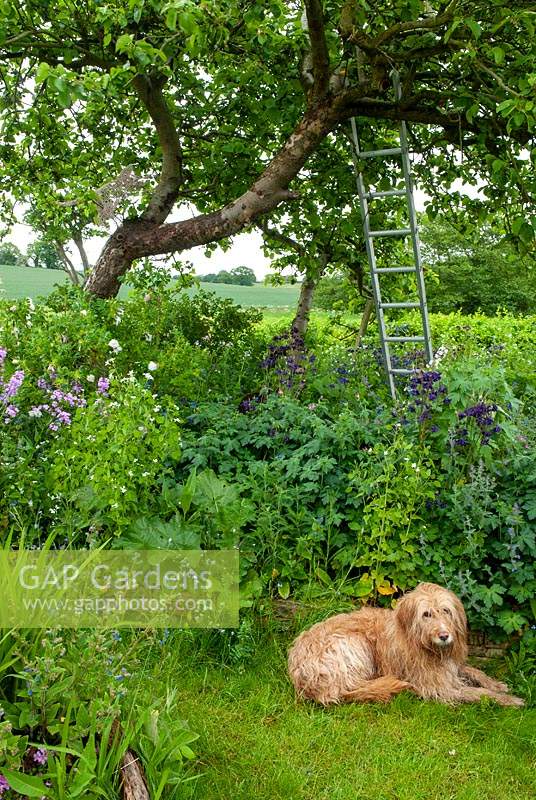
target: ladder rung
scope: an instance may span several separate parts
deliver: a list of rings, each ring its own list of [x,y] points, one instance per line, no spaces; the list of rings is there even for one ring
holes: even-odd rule
[[[377,268],[373,271],[376,273],[408,273],[416,271],[415,267],[401,266],[399,267]]]
[[[401,336],[388,336],[384,338],[386,342],[421,342],[425,341],[425,336],[405,336],[407,337]]]
[[[410,227],[405,229],[392,230],[374,231],[370,231],[369,234],[373,238],[382,237],[408,236],[411,235],[411,231]]]
[[[389,371],[391,374],[404,375],[411,375],[415,373],[415,370],[402,368],[391,368],[390,366]]]
[[[385,156],[398,155],[402,153],[402,147],[395,147],[393,148],[389,148],[377,150],[367,151],[363,151],[358,154],[359,158],[368,158]]]
[[[388,302],[386,303],[380,303],[380,308],[416,308],[420,307],[420,302]]]
[[[395,196],[402,196],[406,194],[406,189],[394,189],[392,190],[383,191],[377,192],[369,192],[365,194],[366,200],[375,199],[388,197]]]

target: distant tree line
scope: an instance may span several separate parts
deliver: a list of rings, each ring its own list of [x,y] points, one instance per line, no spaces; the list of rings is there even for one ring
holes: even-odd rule
[[[199,276],[200,282],[250,286],[256,284],[256,275],[252,269],[244,266],[239,266],[229,271],[221,270],[217,273],[210,273],[206,275]]]
[[[28,247],[25,254],[14,244],[10,242],[0,242],[0,265],[8,265],[57,270],[63,270],[64,268],[61,257],[53,243],[42,239],[38,239],[32,243]]]

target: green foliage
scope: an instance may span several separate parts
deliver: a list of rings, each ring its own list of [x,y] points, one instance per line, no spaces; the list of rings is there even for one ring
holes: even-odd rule
[[[535,617],[529,598],[536,588],[534,570],[535,442],[531,424],[536,394],[533,317],[432,316],[433,337],[444,346],[437,370],[425,370],[393,410],[383,380],[379,350],[365,346],[356,353],[346,345],[347,330],[328,320],[311,322],[307,351],[293,354],[284,335],[268,324],[257,327],[258,314],[201,292],[193,298],[169,290],[134,292],[124,301],[90,301],[78,289],[65,287],[34,307],[29,301],[0,304],[4,388],[17,384],[15,394],[3,401],[1,435],[1,529],[17,536],[25,529],[28,542],[41,544],[49,533],[76,546],[114,541],[118,547],[240,546],[243,602],[251,605],[264,594],[317,596],[339,591],[343,596],[389,602],[392,595],[424,578],[450,584],[463,598],[473,623],[506,634],[529,630]],[[420,326],[416,314],[401,317],[393,333],[411,333]],[[425,365],[418,351],[399,354],[400,365]]]
[[[528,314],[534,311],[534,298],[536,291],[536,264],[533,259],[520,255],[517,249],[504,236],[490,228],[465,224],[465,230],[459,230],[448,223],[437,220],[422,226],[421,233],[424,261],[432,273],[427,282],[428,305],[431,311],[447,313],[454,311],[470,314],[480,311],[492,316],[502,309],[512,313]]]
[[[253,286],[256,282],[256,276],[253,270],[247,267],[241,266],[232,269],[230,272],[222,270],[217,273],[210,273],[200,276],[200,281],[208,283],[220,283],[232,285],[236,285]]]
[[[318,308],[330,311],[356,312],[363,309],[365,303],[365,299],[359,295],[358,290],[356,285],[350,281],[339,276],[324,277],[319,283],[315,291],[313,304],[315,308]]]
[[[53,243],[44,239],[37,239],[28,246],[25,259],[28,267],[56,270],[62,270],[63,268],[61,260]]]
[[[147,634],[138,639],[133,634],[94,630],[90,631],[68,631],[4,632],[2,647],[15,653],[17,658],[11,676],[0,675],[0,704],[3,713],[0,723],[0,771],[17,795],[32,797],[52,797],[56,800],[69,800],[76,797],[114,797],[118,789],[121,760],[131,747],[141,757],[152,796],[172,798],[185,777],[185,762],[195,757],[190,745],[198,738],[174,712],[173,694],[146,702],[139,703],[136,673],[147,660],[146,644],[159,649],[164,642],[155,634]]]
[[[17,266],[24,264],[24,257],[20,250],[16,245],[9,242],[0,242],[0,264]]]
[[[296,6],[277,0],[244,8],[243,3],[212,0],[204,7],[190,0],[175,4],[163,0],[97,2],[90,0],[73,20],[71,3],[4,0],[0,41],[6,88],[4,146],[0,179],[5,190],[3,216],[11,222],[14,202],[30,199],[40,230],[69,231],[89,227],[99,214],[99,189],[129,166],[145,179],[139,197],[121,196],[115,209],[130,225],[148,207],[164,148],[156,145],[157,131],[147,127],[152,111],[143,101],[140,114],[139,79],[150,79],[160,88],[184,156],[182,195],[202,212],[215,212],[243,194],[292,134],[312,93],[305,59],[309,43]],[[472,218],[483,221],[496,213],[497,205],[509,206],[512,233],[526,248],[534,244],[532,157],[527,158],[534,126],[534,18],[529,4],[474,2],[468,17],[465,5],[405,0],[396,3],[356,4],[341,1],[327,4],[323,20],[330,64],[328,104],[338,113],[310,155],[306,170],[289,170],[283,190],[294,177],[298,201],[279,205],[272,215],[275,229],[297,241],[298,249],[281,250],[266,236],[266,246],[300,272],[318,271],[319,255],[332,245],[331,261],[354,268],[347,256],[355,250],[356,210],[349,200],[355,193],[346,136],[331,136],[332,129],[355,113],[361,118],[360,135],[365,147],[393,139],[394,98],[383,63],[398,64],[405,93],[403,109],[414,125],[412,144],[420,156],[415,165],[424,188],[433,188],[432,214],[453,206],[467,208]],[[366,181],[382,189],[395,184],[392,162],[369,166]],[[448,191],[456,178],[488,187],[476,201]],[[362,50],[365,63],[357,76],[351,30],[361,30],[368,44]],[[463,159],[453,158],[452,148],[463,150]],[[361,102],[364,79],[369,102]],[[383,108],[387,122],[376,118]]]
[[[162,293],[157,297],[134,295],[123,304],[92,301],[74,287],[66,287],[35,307],[28,300],[0,307],[1,340],[6,352],[2,381],[8,383],[14,375],[23,376],[0,436],[0,450],[4,468],[0,474],[0,516],[20,521],[20,513],[35,533],[47,527],[79,545],[109,531],[118,536],[137,516],[154,513],[154,497],[180,451],[181,427],[184,411],[212,392],[238,393],[249,388],[256,370],[249,358],[259,359],[263,340],[253,331],[258,312],[238,308],[229,301],[202,294],[193,297]]]

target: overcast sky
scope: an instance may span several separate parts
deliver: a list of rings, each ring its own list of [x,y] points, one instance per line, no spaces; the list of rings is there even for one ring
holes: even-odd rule
[[[229,270],[237,266],[247,266],[254,270],[258,280],[262,280],[270,268],[270,261],[264,257],[261,248],[262,239],[260,233],[253,231],[235,236],[232,247],[225,253],[219,246],[209,259],[205,256],[203,247],[194,248],[184,253],[184,258],[193,263],[197,274],[201,275],[225,269]],[[29,244],[35,239],[36,235],[29,226],[22,224],[16,224],[11,233],[6,239],[16,244],[24,252]],[[94,264],[106,239],[102,238],[96,238],[87,240],[86,247],[90,262]],[[415,191],[415,201],[418,212],[423,210],[427,195],[419,190]],[[78,265],[76,248],[73,248],[73,262]],[[169,221],[174,221],[172,216]]]

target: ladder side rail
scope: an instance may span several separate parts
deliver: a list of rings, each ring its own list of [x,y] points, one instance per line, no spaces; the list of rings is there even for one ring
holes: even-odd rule
[[[412,241],[417,287],[420,304],[420,309],[423,331],[425,339],[425,351],[429,364],[433,359],[433,352],[425,286],[418,227],[414,200],[410,158],[409,157],[406,121],[402,120],[400,124],[400,140],[402,152],[402,163],[405,181],[407,202],[409,213],[409,225],[412,232]],[[393,82],[396,100],[401,100],[401,89],[398,71],[393,70]]]

